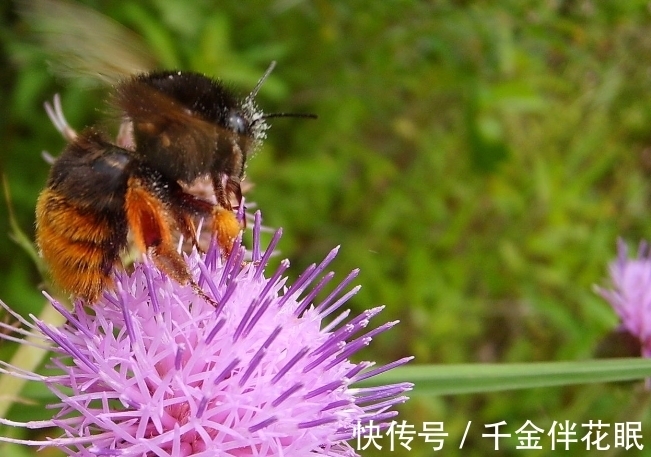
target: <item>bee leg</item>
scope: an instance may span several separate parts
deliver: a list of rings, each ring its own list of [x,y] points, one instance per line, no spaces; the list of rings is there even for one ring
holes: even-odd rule
[[[152,252],[152,258],[157,265],[170,276],[182,283],[187,283],[190,279],[190,274],[182,257],[173,247],[171,230],[166,207],[162,201],[154,195],[139,177],[132,176],[128,181],[125,202],[125,207],[128,224],[133,233],[135,245],[142,252]]]
[[[183,214],[177,211],[173,211],[174,217],[178,226],[185,237],[190,239],[193,247],[196,248],[198,252],[203,253],[205,252],[201,247],[198,241],[197,230],[194,222],[192,218],[187,214]]]
[[[190,284],[197,294],[212,304],[216,306],[215,300],[211,298],[196,284],[182,256],[173,246],[169,217],[165,204],[151,192],[139,177],[133,176],[128,181],[125,203],[125,207],[128,223],[133,233],[135,245],[142,251],[149,253],[153,262],[158,268],[180,284]]]
[[[219,306],[217,301],[210,297],[197,283],[192,277],[181,255],[170,245],[160,245],[149,248],[149,252],[155,265],[181,284],[189,284],[195,293],[202,298],[215,307]],[[179,276],[178,272],[182,272]]]
[[[199,252],[204,252],[198,242],[196,228],[192,216],[207,218],[211,216],[213,212],[214,205],[211,203],[184,191],[182,187],[175,183],[170,193],[170,197],[173,202],[170,209],[176,223],[183,235],[190,239],[193,245]]]
[[[213,185],[215,192],[217,203],[213,209],[213,220],[212,229],[223,251],[226,257],[231,251],[235,240],[242,229],[242,226],[232,209],[231,203],[229,201],[220,176],[213,176]]]
[[[225,191],[228,196],[233,195],[236,199],[238,206],[238,210],[242,204],[242,200],[243,200],[241,188],[239,179],[235,179],[231,177],[226,181],[226,187]],[[246,217],[244,217],[240,223],[242,230],[246,229]]]

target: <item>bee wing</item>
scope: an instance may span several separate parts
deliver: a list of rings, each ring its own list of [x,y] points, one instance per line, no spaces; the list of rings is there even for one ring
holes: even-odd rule
[[[198,138],[194,141],[199,141],[200,137],[205,137],[208,144],[212,145],[220,130],[218,126],[199,117],[170,97],[151,87],[139,81],[137,76],[124,81],[116,89],[111,101],[132,121],[136,129],[154,135],[166,132],[170,137],[181,138],[190,136]]]
[[[53,56],[53,61],[49,63],[57,74],[67,77],[87,76],[96,82],[115,84],[129,75],[149,71],[156,67],[156,63],[144,43],[137,34],[109,18],[80,4],[59,0],[19,0],[18,7],[21,16],[26,20],[42,43],[47,52]]]

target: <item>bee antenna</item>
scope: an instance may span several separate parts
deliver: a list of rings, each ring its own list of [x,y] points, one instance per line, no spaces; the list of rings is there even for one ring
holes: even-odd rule
[[[303,118],[316,119],[319,117],[315,114],[309,113],[287,113],[282,112],[276,113],[264,114],[258,117],[251,122],[251,126],[255,125],[258,122],[262,121],[266,119],[278,117],[286,117]]]
[[[251,92],[247,97],[248,100],[251,100],[255,98],[262,85],[274,69],[276,65],[276,61],[272,61],[267,69],[263,75],[259,80],[256,85]]]
[[[251,127],[257,123],[266,119],[277,117],[286,117],[307,118],[316,119],[318,115],[306,113],[271,113],[269,114],[263,114],[257,117],[251,123]],[[272,61],[267,69],[251,92],[246,98],[246,102],[252,102],[257,95],[262,85],[274,69],[276,65],[276,61]]]
[[[288,117],[305,118],[316,119],[319,117],[315,114],[309,113],[286,113],[280,112],[282,113],[276,113],[264,114],[259,118],[261,119],[265,119],[277,117]]]

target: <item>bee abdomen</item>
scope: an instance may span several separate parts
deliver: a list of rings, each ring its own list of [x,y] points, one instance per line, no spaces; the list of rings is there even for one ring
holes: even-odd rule
[[[89,303],[96,301],[104,289],[111,286],[110,272],[113,266],[119,259],[119,255],[126,242],[126,223],[123,216],[118,213],[108,217],[105,212],[101,217],[96,213],[82,209],[72,204],[56,191],[47,188],[39,196],[36,209],[36,239],[41,255],[50,267],[52,279],[66,291],[83,298]]]

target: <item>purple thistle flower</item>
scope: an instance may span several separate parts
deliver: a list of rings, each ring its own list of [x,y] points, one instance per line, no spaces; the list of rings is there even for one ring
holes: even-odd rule
[[[640,243],[637,258],[629,259],[626,243],[621,238],[618,242],[618,255],[616,260],[611,263],[609,270],[612,283],[612,289],[596,288],[597,292],[609,302],[620,318],[623,329],[639,339],[642,347],[642,356],[651,358],[651,252],[646,242]]]
[[[334,248],[319,265],[312,265],[289,287],[283,274],[290,264],[285,260],[269,278],[263,272],[281,233],[277,232],[264,252],[260,251],[260,216],[256,214],[251,262],[243,262],[245,250],[238,241],[228,259],[223,263],[214,243],[205,255],[194,252],[186,258],[199,287],[219,305],[209,303],[189,285],[181,285],[166,277],[151,262],[137,263],[133,274],[117,273],[115,291],[109,292],[91,309],[77,302],[72,313],[48,295],[50,302],[68,321],[62,328],[54,328],[31,316],[33,324],[13,313],[28,329],[25,334],[42,334],[44,342],[53,345],[55,354],[51,361],[60,374],[42,375],[18,370],[2,361],[2,371],[27,379],[44,382],[60,400],[50,407],[58,410],[52,420],[21,423],[0,419],[0,423],[30,428],[61,427],[63,436],[43,441],[14,440],[2,436],[0,440],[60,448],[71,456],[348,456],[357,454],[347,442],[365,425],[384,426],[395,415],[394,406],[408,399],[403,394],[413,386],[407,383],[355,389],[352,384],[407,362],[411,356],[372,370],[369,362],[352,363],[348,358],[371,341],[373,337],[397,324],[393,321],[365,333],[363,329],[383,307],[371,309],[351,319],[341,307],[360,287],[343,292],[358,273],[354,270],[319,304],[312,301],[332,278],[332,274],[321,275],[338,251]]]

